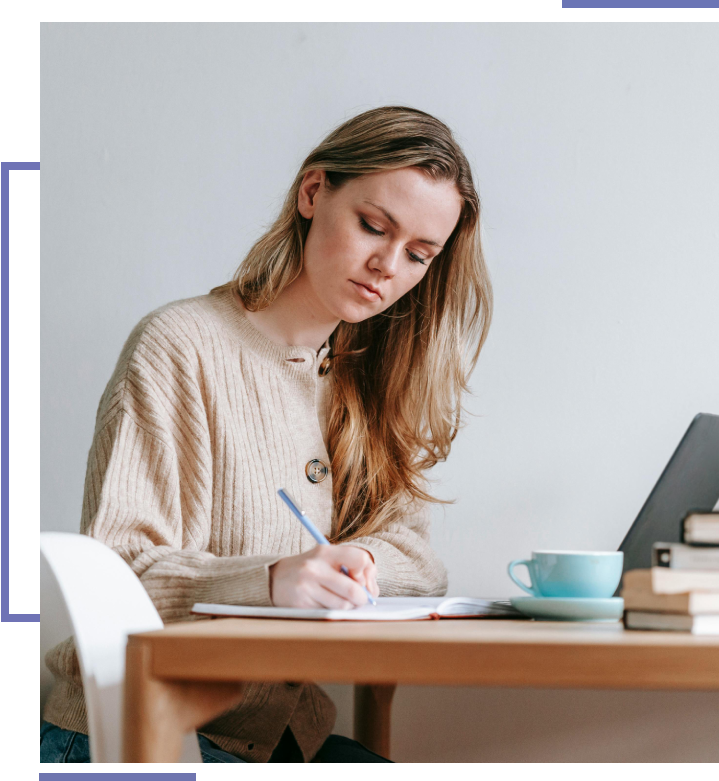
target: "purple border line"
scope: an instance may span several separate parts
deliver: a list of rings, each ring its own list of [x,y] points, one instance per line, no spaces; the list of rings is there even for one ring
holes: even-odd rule
[[[2,500],[0,511],[0,622],[40,622],[40,614],[10,614],[9,608],[9,422],[9,286],[9,170],[40,170],[40,162],[2,162],[0,174],[0,192],[2,200],[2,209],[0,222],[1,238],[1,266],[2,294],[1,299],[2,315],[1,320],[2,334],[0,343],[2,379],[0,387],[1,399],[0,419],[2,424],[2,440],[0,444]]]
[[[719,8],[719,0],[562,0],[562,8],[623,8],[627,9],[638,8],[657,9],[661,8],[672,9],[690,9]]]
[[[130,773],[105,773],[101,772],[81,773],[41,773],[39,775],[39,781],[162,781],[196,781],[196,773],[154,773],[150,772]]]
[[[196,781],[196,773],[154,773],[150,772],[130,773],[105,773],[101,772],[87,773],[41,773],[39,775],[39,781],[145,781]]]

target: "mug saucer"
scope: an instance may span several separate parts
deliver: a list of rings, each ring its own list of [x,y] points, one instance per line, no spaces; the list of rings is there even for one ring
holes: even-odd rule
[[[510,598],[512,606],[524,614],[532,618],[548,620],[587,621],[617,621],[621,619],[624,611],[624,601],[621,597],[599,598],[574,598],[522,596]]]

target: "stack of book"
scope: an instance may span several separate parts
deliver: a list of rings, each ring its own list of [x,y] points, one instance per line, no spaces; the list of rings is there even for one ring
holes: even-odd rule
[[[624,622],[627,629],[679,630],[704,635],[719,634],[719,512],[691,512],[682,522],[681,543],[654,543],[651,569],[639,569],[626,572],[623,578]]]

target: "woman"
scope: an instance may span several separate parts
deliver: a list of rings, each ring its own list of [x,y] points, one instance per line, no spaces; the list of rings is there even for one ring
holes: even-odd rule
[[[275,224],[252,248],[231,282],[200,296],[167,304],[143,318],[130,335],[99,405],[87,468],[81,530],[115,549],[139,576],[165,622],[187,620],[194,602],[338,608],[365,604],[364,586],[374,595],[443,595],[447,574],[428,544],[431,501],[423,473],[448,455],[461,420],[461,396],[487,334],[491,312],[491,289],[480,246],[478,198],[467,161],[446,125],[424,112],[404,107],[384,107],[365,112],[338,127],[304,161]],[[259,684],[249,686],[241,703],[199,730],[205,761],[384,761],[354,741],[331,734],[336,712],[331,700],[315,684]],[[41,761],[87,761],[87,722],[76,656],[70,639],[46,656],[57,681],[44,712]],[[276,495],[279,487],[287,488],[334,545],[317,547]],[[353,577],[339,573],[344,564]]]

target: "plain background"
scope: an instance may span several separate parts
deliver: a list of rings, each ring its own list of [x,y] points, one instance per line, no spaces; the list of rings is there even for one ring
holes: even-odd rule
[[[719,28],[711,24],[43,24],[41,29],[42,289],[41,480],[42,529],[78,530],[85,469],[99,399],[125,340],[141,316],[169,301],[198,295],[229,279],[248,248],[274,217],[302,159],[335,125],[364,110],[385,104],[409,104],[447,121],[471,161],[483,206],[484,243],[495,291],[495,318],[465,405],[470,413],[447,461],[434,469],[435,493],[456,503],[436,508],[432,542],[449,568],[449,595],[503,596],[518,593],[505,574],[506,562],[538,548],[616,549],[695,413],[719,411],[719,151],[719,100]],[[395,697],[392,746],[397,761],[719,761],[719,694],[697,693],[400,688]],[[340,710],[336,731],[351,734],[351,688],[330,686]],[[57,610],[43,601],[43,646],[66,634]]]

